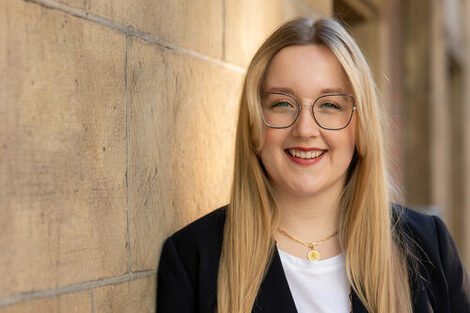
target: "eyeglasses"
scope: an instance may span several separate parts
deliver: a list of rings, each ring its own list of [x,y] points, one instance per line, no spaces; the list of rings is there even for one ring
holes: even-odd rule
[[[315,122],[322,128],[328,130],[340,130],[347,127],[352,119],[353,113],[356,108],[353,95],[343,94],[326,94],[317,98],[312,105],[312,112]],[[287,128],[293,125],[296,121],[300,114],[302,106],[306,107],[311,105],[301,105],[295,97],[289,94],[281,92],[263,92],[261,96],[262,115],[264,124],[269,127],[274,128]]]

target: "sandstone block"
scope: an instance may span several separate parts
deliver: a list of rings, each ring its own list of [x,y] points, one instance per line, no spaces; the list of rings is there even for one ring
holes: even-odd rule
[[[333,12],[333,1],[331,0],[301,0],[301,2],[308,6],[311,10],[313,10],[315,14],[320,14],[324,16],[331,16]],[[381,0],[377,0],[375,1],[379,1]]]
[[[86,3],[87,0],[55,0],[58,2],[68,5],[68,6],[83,9],[85,9]]]
[[[298,16],[306,16],[310,15],[317,16],[321,14],[328,15],[331,9],[331,1],[303,1],[265,0],[254,1],[248,0],[225,0],[225,59],[230,62],[241,66],[246,67],[259,46],[267,36],[279,26],[288,20]]]
[[[117,312],[122,313],[151,313],[155,312],[155,283],[156,279],[154,275],[152,275],[132,281],[114,285],[99,288],[94,291],[94,313],[113,313]]]
[[[157,266],[161,244],[166,237],[178,228],[213,209],[227,203],[232,176],[235,126],[242,74],[237,71],[212,63],[154,45],[148,44],[136,39],[131,42],[129,67],[130,127],[130,198],[131,214],[130,227],[131,249],[131,270],[151,269]]]
[[[89,291],[80,292],[53,297],[33,300],[17,304],[1,309],[0,308],[0,313],[91,313],[91,300]]]
[[[129,25],[139,30],[182,47],[218,58],[222,57],[223,41],[223,1],[201,0],[188,1],[180,0],[162,0],[158,1],[136,0],[87,0],[86,7],[87,11],[101,16],[124,25]]]
[[[0,200],[0,225],[2,232],[0,239],[0,297],[18,293],[52,288],[127,272],[126,228],[127,224],[126,181],[126,121],[125,68],[126,40],[124,35],[96,24],[36,4],[23,1],[0,1],[0,68],[3,74],[0,78]]]

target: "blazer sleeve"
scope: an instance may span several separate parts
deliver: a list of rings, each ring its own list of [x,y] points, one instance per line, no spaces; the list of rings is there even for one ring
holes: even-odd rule
[[[176,247],[171,237],[169,237],[163,244],[157,275],[157,294],[156,305],[157,313],[191,313],[196,312],[194,288],[179,255]]]
[[[442,220],[438,216],[433,216],[436,226],[438,236],[441,261],[445,277],[447,282],[449,302],[451,308],[451,312],[463,312],[470,313],[470,283],[468,275],[459,255],[455,244],[447,228]]]

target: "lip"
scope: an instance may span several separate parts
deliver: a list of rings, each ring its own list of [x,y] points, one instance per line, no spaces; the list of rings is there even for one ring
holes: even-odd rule
[[[289,147],[283,150],[285,150],[286,151],[290,149],[294,149],[298,150],[307,151],[324,150],[327,150],[325,149],[324,149],[313,147]]]
[[[324,149],[315,148],[297,147],[291,147],[284,150],[284,151],[289,158],[294,162],[297,164],[306,166],[315,164],[321,160],[328,152],[328,150]],[[320,150],[325,152],[320,156],[316,158],[310,159],[304,159],[296,157],[290,155],[288,151],[290,149],[295,149],[305,151],[316,151]]]

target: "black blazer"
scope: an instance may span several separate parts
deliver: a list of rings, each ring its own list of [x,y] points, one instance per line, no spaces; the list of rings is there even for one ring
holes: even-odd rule
[[[157,313],[214,313],[216,305],[216,286],[225,218],[226,207],[222,207],[198,219],[175,233],[164,242],[157,274]],[[408,238],[415,241],[421,248],[416,252],[421,261],[417,266],[418,275],[414,275],[411,285],[414,313],[440,312],[470,313],[470,282],[466,271],[459,256],[454,243],[445,225],[439,217],[427,215],[403,208],[402,226]],[[292,313],[297,312],[280,259],[277,248],[275,254],[259,290],[252,313]],[[351,300],[354,313],[367,313],[365,306],[351,287]]]

